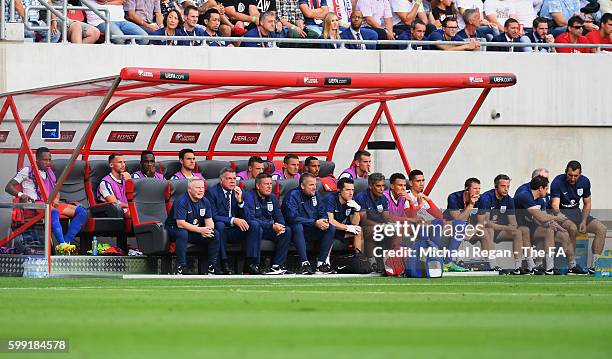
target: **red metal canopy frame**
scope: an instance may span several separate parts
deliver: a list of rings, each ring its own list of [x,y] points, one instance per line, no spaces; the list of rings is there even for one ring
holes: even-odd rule
[[[410,164],[387,102],[392,101],[477,87],[482,91],[449,146],[431,178],[424,193],[430,193],[490,91],[493,87],[507,87],[516,84],[516,75],[508,73],[384,73],[327,73],[194,70],[139,68],[123,68],[119,76],[111,77],[29,91],[0,95],[5,100],[0,110],[0,126],[9,109],[16,124],[22,143],[21,148],[0,148],[0,153],[18,154],[17,168],[23,167],[26,156],[34,169],[39,188],[44,188],[29,143],[31,136],[45,114],[62,102],[88,96],[101,97],[101,104],[76,148],[53,150],[55,154],[71,154],[70,161],[58,179],[57,186],[51,194],[42,193],[46,203],[50,204],[56,196],[79,155],[86,161],[91,155],[109,155],[118,149],[92,149],[93,140],[101,126],[111,113],[125,104],[144,99],[159,98],[176,100],[176,104],[165,112],[156,126],[147,146],[159,156],[177,155],[177,151],[155,151],[154,147],[163,128],[177,111],[191,103],[216,99],[241,99],[245,100],[227,112],[216,128],[207,149],[196,151],[196,155],[212,159],[216,157],[260,155],[271,160],[289,153],[278,149],[280,139],[293,118],[306,108],[323,102],[345,100],[356,105],[338,125],[326,150],[302,152],[290,151],[299,156],[320,156],[332,161],[340,135],[358,112],[369,106],[378,104],[378,108],[358,148],[364,149],[384,114],[406,172],[410,172]],[[253,104],[278,99],[295,101],[296,105],[283,119],[278,126],[267,151],[221,151],[216,148],[221,133],[239,111]],[[28,128],[24,129],[15,100],[20,95],[46,96],[49,100],[34,116]],[[2,244],[34,223],[27,223],[1,242]],[[118,150],[127,155],[139,155],[141,151],[131,150]]]

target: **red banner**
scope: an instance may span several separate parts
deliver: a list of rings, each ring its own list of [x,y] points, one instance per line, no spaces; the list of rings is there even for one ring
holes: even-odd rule
[[[108,137],[107,142],[115,142],[128,143],[135,142],[138,132],[139,131],[111,131]]]
[[[189,143],[193,144],[197,142],[199,138],[200,134],[199,132],[174,132],[170,140],[170,143]]]
[[[320,132],[296,132],[293,137],[291,143],[310,144],[315,144],[317,143],[320,136]]]
[[[9,133],[9,131],[0,131],[0,143],[5,143],[7,141]]]
[[[232,137],[231,144],[257,144],[260,136],[260,133],[235,133]]]

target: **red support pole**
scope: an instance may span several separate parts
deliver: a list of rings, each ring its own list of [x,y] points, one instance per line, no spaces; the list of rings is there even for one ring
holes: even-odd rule
[[[359,147],[359,150],[363,150],[366,146],[374,131],[380,119],[383,109],[382,103],[381,102],[366,133]]]
[[[330,161],[332,160],[336,145],[340,135],[350,120],[362,109],[374,103],[378,102],[378,100],[367,101],[362,103],[358,105],[354,108],[346,115],[337,128],[330,142],[330,145],[328,149],[327,160]]]
[[[431,178],[424,192],[427,196],[430,193],[453,154],[466,132],[478,111],[492,88],[485,88],[480,95],[454,139],[445,154]]]
[[[407,174],[412,170],[410,166],[407,157],[405,153],[401,139],[398,133],[393,119],[386,102],[382,102],[382,107],[390,129],[397,146],[398,151]]]

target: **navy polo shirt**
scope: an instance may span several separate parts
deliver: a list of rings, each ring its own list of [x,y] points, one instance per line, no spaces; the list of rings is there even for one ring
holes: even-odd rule
[[[375,222],[384,223],[385,220],[382,213],[389,210],[389,204],[387,198],[383,195],[373,200],[369,190],[358,193],[353,199],[361,206],[361,211],[365,211],[367,214],[367,219]]]
[[[514,202],[511,196],[507,195],[498,200],[495,189],[492,189],[482,194],[479,200],[479,214],[490,213],[490,218],[491,222],[503,225],[508,224],[508,215],[514,215]]]
[[[577,183],[573,185],[568,182],[565,174],[560,174],[553,179],[551,186],[551,198],[560,198],[560,209],[580,209],[580,198],[589,198],[591,195],[591,187],[589,179],[586,176],[582,175],[578,178]]]
[[[349,218],[356,212],[355,209],[339,202],[339,193],[329,194],[325,200],[326,202],[326,209],[327,213],[332,213],[334,219],[340,223],[345,224],[349,224]]]
[[[213,216],[211,203],[205,197],[196,202],[192,201],[187,192],[186,194],[176,199],[173,204],[165,223],[166,227],[177,227],[177,220],[183,220],[190,224],[203,227],[204,225],[204,220]]]
[[[454,192],[449,195],[447,199],[447,209],[445,212],[445,219],[449,220],[453,219],[449,212],[452,211],[461,211],[465,209],[466,205],[463,198],[464,190]],[[478,209],[480,208],[480,200],[474,206],[472,210],[470,215],[469,222],[474,224],[478,221],[476,217],[478,213]]]

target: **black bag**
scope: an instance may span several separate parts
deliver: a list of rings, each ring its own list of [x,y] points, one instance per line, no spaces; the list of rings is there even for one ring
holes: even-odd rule
[[[334,257],[334,264],[336,272],[342,274],[368,274],[373,272],[373,269],[371,265],[368,260],[361,252],[357,251],[357,252],[339,256]]]

